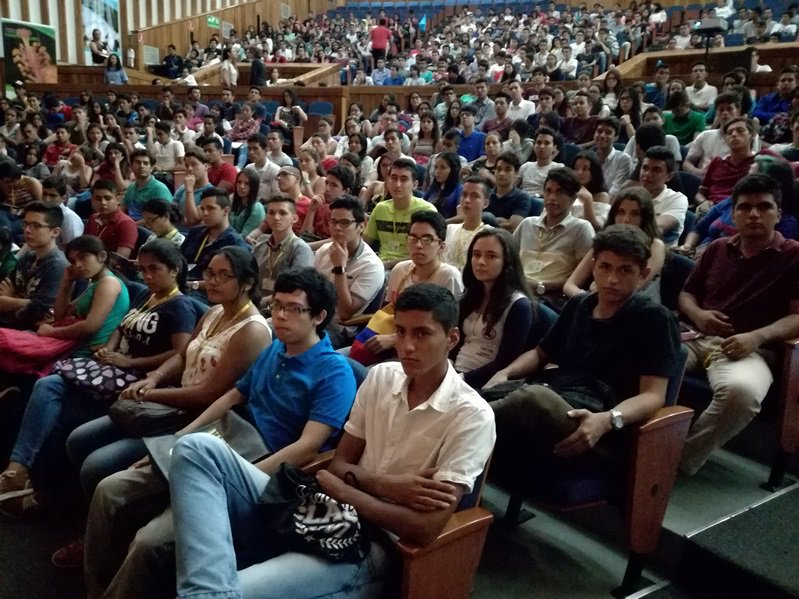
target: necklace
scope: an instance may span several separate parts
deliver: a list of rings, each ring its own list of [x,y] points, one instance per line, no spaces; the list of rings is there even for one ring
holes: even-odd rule
[[[216,335],[217,333],[227,329],[231,325],[244,313],[252,306],[252,302],[248,301],[228,322],[224,329],[220,329],[221,322],[224,318],[224,311],[220,317],[209,330],[205,338],[210,338]]]

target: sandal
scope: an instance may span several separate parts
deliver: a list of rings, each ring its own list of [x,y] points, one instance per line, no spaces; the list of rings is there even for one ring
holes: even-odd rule
[[[30,479],[25,474],[25,479],[24,483],[20,485],[15,479],[20,473],[12,470],[8,470],[0,474],[0,503],[12,499],[30,495],[34,493]]]
[[[51,561],[54,566],[61,568],[82,568],[84,561],[84,543],[82,538],[81,538],[57,550],[51,557]]]

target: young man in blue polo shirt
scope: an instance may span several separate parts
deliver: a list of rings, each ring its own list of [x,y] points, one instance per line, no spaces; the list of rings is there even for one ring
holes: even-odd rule
[[[458,153],[470,163],[483,155],[484,145],[486,134],[475,129],[475,118],[477,113],[477,109],[473,104],[468,104],[461,109],[461,122],[462,126],[461,135],[461,140]]]
[[[128,186],[122,201],[123,210],[140,225],[143,221],[141,209],[146,201],[157,198],[170,202],[173,198],[166,185],[152,176],[152,171],[154,160],[150,153],[144,149],[133,150],[131,157],[131,169],[134,175],[134,182]]]
[[[259,356],[235,387],[220,397],[177,436],[185,436],[193,430],[215,421],[236,405],[244,407],[271,454],[254,466],[265,473],[274,473],[283,461],[300,467],[311,461],[318,453],[334,446],[354,402],[356,385],[352,369],[345,358],[334,351],[324,330],[335,312],[336,296],[333,285],[312,268],[290,270],[280,275],[275,283],[272,318],[276,339]],[[95,491],[89,514],[85,544],[87,593],[91,597],[125,598],[175,596],[174,530],[171,509],[162,512],[167,500],[167,483],[148,466],[117,473],[103,480]],[[214,439],[211,435],[199,433],[188,435],[202,445]],[[198,509],[195,516],[201,525],[206,514]]]

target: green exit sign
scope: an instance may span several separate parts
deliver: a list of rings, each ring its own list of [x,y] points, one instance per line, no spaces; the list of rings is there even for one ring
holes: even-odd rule
[[[208,17],[207,15],[207,25],[212,28],[220,28],[220,21],[218,17],[209,15]]]

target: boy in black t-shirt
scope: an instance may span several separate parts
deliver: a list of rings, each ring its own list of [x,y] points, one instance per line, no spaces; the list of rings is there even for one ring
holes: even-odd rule
[[[525,463],[536,465],[550,457],[566,458],[580,455],[592,448],[605,435],[651,417],[664,405],[668,381],[679,361],[680,340],[677,322],[667,309],[636,293],[649,271],[650,244],[640,229],[627,225],[614,225],[597,234],[593,241],[594,261],[593,273],[597,292],[573,297],[539,346],[523,354],[491,379],[483,392],[488,396],[499,396],[509,380],[533,376],[533,380],[491,404],[496,414],[498,441],[495,452],[495,464],[500,468],[515,469],[518,478],[519,455],[526,456]],[[542,370],[550,361],[559,365],[558,371]],[[536,380],[547,381],[548,385],[536,384]]]

